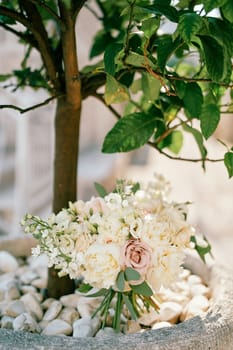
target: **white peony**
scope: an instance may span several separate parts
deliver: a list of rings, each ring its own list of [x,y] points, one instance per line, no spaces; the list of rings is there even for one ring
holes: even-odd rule
[[[118,274],[120,270],[120,246],[111,243],[106,245],[98,244],[94,244],[89,247],[85,255],[85,267],[83,273],[84,278],[86,283],[88,283],[94,287],[99,288],[109,288],[115,285],[116,279]]]

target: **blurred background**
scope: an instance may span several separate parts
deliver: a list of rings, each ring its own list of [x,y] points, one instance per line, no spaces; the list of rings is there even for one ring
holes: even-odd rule
[[[190,208],[189,220],[199,232],[206,235],[212,245],[215,258],[223,264],[233,264],[233,179],[229,180],[225,166],[220,163],[208,163],[206,173],[199,163],[184,162],[167,159],[148,146],[127,154],[116,154],[110,155],[101,153],[101,147],[104,136],[114,124],[116,120],[111,114],[99,101],[89,98],[83,105],[81,129],[81,139],[79,165],[78,193],[80,199],[87,199],[92,195],[96,194],[93,183],[98,182],[104,185],[107,189],[111,190],[116,178],[124,178],[146,181],[153,177],[154,172],[163,174],[171,183],[173,190],[170,199],[193,202]],[[25,213],[31,213],[45,217],[51,212],[53,156],[53,144],[54,140],[53,129],[55,104],[51,102],[47,105],[24,114],[12,109],[0,109],[0,238],[11,237],[23,235],[19,223]],[[19,45],[14,36],[0,29],[0,41],[2,50],[0,52],[0,74],[4,74],[20,67],[20,62],[23,56],[23,46]],[[77,28],[78,36],[79,65],[81,69],[87,62],[91,39],[98,28],[94,18],[85,8],[81,13]],[[25,108],[44,101],[48,96],[42,90],[34,91],[27,89],[12,93],[2,85],[0,91],[0,104],[14,105]],[[225,114],[214,136],[232,144],[233,140],[233,115]],[[222,156],[224,150],[221,144],[213,138],[208,141],[210,157],[218,158]],[[188,137],[182,155],[195,156],[196,147]],[[32,65],[36,64],[39,58],[35,55],[32,59]]]

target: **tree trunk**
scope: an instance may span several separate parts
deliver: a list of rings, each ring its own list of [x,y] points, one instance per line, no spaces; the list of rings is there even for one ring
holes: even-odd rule
[[[75,20],[61,1],[60,6],[60,12],[64,20],[65,26],[62,30],[61,36],[62,44],[65,85],[65,93],[63,97],[58,98],[55,122],[55,149],[54,172],[53,210],[57,214],[62,208],[67,208],[69,201],[74,202],[77,198],[77,168],[78,162],[79,134],[81,110],[81,82],[79,76],[78,61],[77,56],[75,30]],[[72,293],[74,290],[74,281],[67,276],[59,278],[55,269],[49,269],[48,288],[48,296],[58,298],[63,295]]]
[[[54,173],[54,186],[53,207],[53,211],[56,213],[68,206],[69,201],[75,201],[77,192],[77,173],[78,151],[79,134],[80,114],[80,109],[75,108],[68,103],[65,97],[58,100],[55,123],[55,150]],[[50,268],[48,278],[48,296],[51,297],[58,298],[63,295],[72,293],[74,290],[74,281],[67,276],[61,278],[57,276],[58,271],[53,268]]]

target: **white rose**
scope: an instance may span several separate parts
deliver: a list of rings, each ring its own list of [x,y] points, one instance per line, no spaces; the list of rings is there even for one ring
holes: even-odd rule
[[[114,285],[118,274],[120,270],[120,247],[115,244],[107,244],[105,245],[96,243],[89,247],[85,255],[85,259],[84,270],[83,275],[86,283],[88,283],[94,287],[99,288],[108,288]]]
[[[85,213],[89,215],[90,214],[92,215],[98,213],[106,214],[108,211],[108,209],[106,203],[104,199],[100,197],[92,197],[91,200],[85,203],[85,207],[84,209]]]

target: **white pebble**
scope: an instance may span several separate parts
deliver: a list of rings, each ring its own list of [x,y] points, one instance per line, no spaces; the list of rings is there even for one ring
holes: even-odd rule
[[[4,273],[7,272],[9,272],[16,271],[18,267],[19,266],[17,261],[15,257],[6,251],[0,251],[0,271]]]
[[[204,285],[202,284],[193,284],[195,285],[191,285],[190,289],[191,293],[192,296],[199,295],[203,295],[207,297],[207,298],[210,297],[210,289]]]
[[[44,310],[47,310],[56,299],[52,298],[49,298],[45,300],[44,301],[41,305]]]
[[[25,307],[26,307],[27,311],[36,317],[37,321],[39,321],[42,319],[43,315],[43,311],[41,306],[38,300],[31,294],[29,293],[22,296],[21,299],[24,303]]]
[[[30,285],[24,285],[20,287],[20,289],[23,294],[31,293],[32,294],[36,293],[36,288]]]
[[[50,321],[41,320],[43,321],[41,321],[38,323],[42,331],[43,330],[47,327],[47,326],[49,322]]]
[[[59,319],[54,319],[53,321],[49,322],[45,328],[43,329],[42,334],[47,335],[69,335],[72,333],[72,329],[71,325],[64,321]]]
[[[13,322],[13,329],[19,331],[25,331],[35,333],[40,333],[41,330],[39,326],[35,320],[31,315],[27,313],[24,313],[15,318],[15,319]]]
[[[69,295],[65,295],[60,298],[60,300],[65,307],[72,307],[76,308],[78,303],[78,301],[80,297],[80,295],[76,294],[67,294]]]
[[[93,318],[89,317],[85,317],[75,321],[73,324],[73,337],[93,337],[97,332],[99,328],[101,323],[99,318],[95,317]]]
[[[1,328],[12,329],[13,329],[13,322],[15,318],[13,317],[7,316],[3,316],[1,320]]]
[[[37,273],[34,272],[30,270],[29,270],[21,274],[20,275],[20,279],[22,283],[23,284],[27,285],[31,284],[31,283],[34,279],[38,278],[38,277]]]
[[[180,304],[173,302],[165,302],[160,305],[159,315],[159,319],[162,321],[168,321],[172,323],[176,323],[182,311],[182,307]]]
[[[140,325],[137,321],[133,320],[129,320],[126,325],[125,328],[125,333],[129,333],[127,334],[139,332],[141,330],[141,326]]]
[[[6,308],[4,314],[11,317],[16,317],[20,315],[21,314],[26,312],[26,309],[24,303],[20,300],[17,300],[10,302]]]
[[[49,308],[46,312],[43,317],[43,320],[47,321],[51,321],[57,317],[57,316],[60,312],[62,308],[62,303],[60,301],[56,300],[52,302]]]
[[[98,306],[100,302],[100,298],[82,297],[80,297],[77,304],[77,308],[79,313],[81,317],[91,317],[94,312]]]
[[[200,316],[206,312],[209,307],[209,301],[205,296],[201,295],[197,295],[192,298],[192,299],[186,306],[182,312],[180,318],[181,322],[182,321],[192,318],[192,317],[200,315]]]
[[[208,309],[209,305],[209,301],[205,296],[201,295],[198,295],[194,296],[188,304],[189,307],[191,307],[195,306],[200,308],[201,310],[206,311]]]
[[[5,299],[8,300],[14,300],[20,298],[20,292],[17,286],[13,284],[11,285],[6,289],[5,294]]]
[[[171,327],[172,325],[171,323],[164,321],[160,322],[158,322],[153,325],[152,328],[153,330],[162,328],[167,327]]]
[[[124,334],[120,332],[118,333],[116,333],[114,329],[111,327],[104,327],[104,328],[99,330],[96,334],[95,337],[98,338],[111,337],[115,336],[114,337],[118,335],[119,336]]]
[[[201,277],[197,275],[193,275],[193,274],[189,276],[187,280],[190,285],[197,284],[201,284],[203,283]]]
[[[145,313],[140,316],[138,320],[139,323],[143,325],[148,326],[152,325],[154,323],[159,320],[159,312],[158,312],[153,309],[148,313]]]
[[[43,289],[47,287],[47,279],[45,278],[38,278],[34,279],[31,283],[31,285],[39,289]]]
[[[75,308],[65,307],[65,308],[61,310],[60,315],[59,313],[58,318],[63,320],[70,324],[72,324],[75,320],[79,319],[79,314],[77,310]]]

